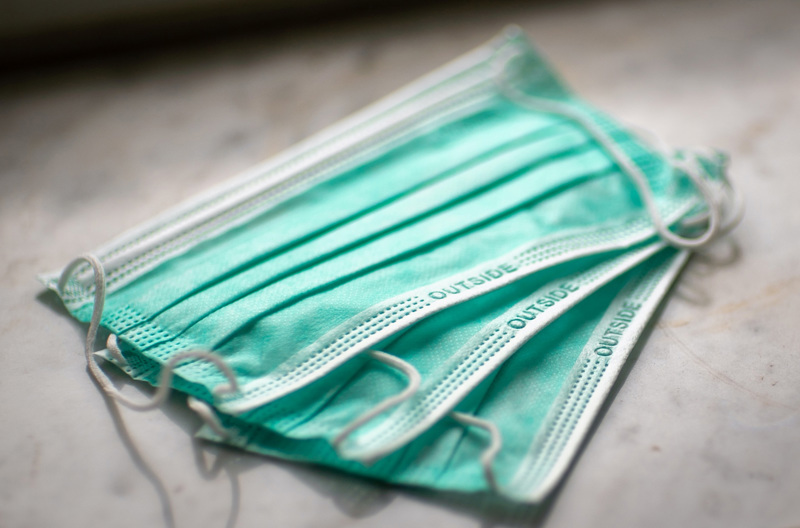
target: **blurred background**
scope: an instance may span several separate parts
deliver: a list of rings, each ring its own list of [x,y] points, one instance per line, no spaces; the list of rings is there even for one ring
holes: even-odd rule
[[[655,527],[694,526],[797,528],[800,524],[800,360],[800,245],[800,177],[800,2],[792,0],[641,1],[637,0],[495,1],[337,0],[0,0],[0,362],[0,418],[0,526],[163,526],[172,518],[177,526],[439,526]],[[699,256],[693,261],[562,487],[544,507],[513,510],[473,498],[436,497],[197,443],[191,436],[199,424],[179,400],[145,415],[109,407],[86,373],[82,350],[85,332],[35,280],[36,273],[55,268],[171,206],[255,164],[490,39],[509,23],[519,24],[577,93],[622,121],[654,132],[673,145],[712,145],[731,153],[733,177],[746,196],[746,218],[720,256]]]
[[[49,0],[4,0],[0,22],[0,60],[9,65],[20,66],[162,46],[192,39],[222,38],[247,32],[278,31],[321,23],[329,24],[339,19],[369,14],[390,16],[427,3],[419,0],[385,0],[378,2],[363,0],[79,0],[68,2]]]

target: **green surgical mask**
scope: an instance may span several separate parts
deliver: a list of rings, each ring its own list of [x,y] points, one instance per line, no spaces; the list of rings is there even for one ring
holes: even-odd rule
[[[558,315],[662,248],[663,242],[682,247],[702,246],[721,231],[727,202],[717,198],[725,188],[722,158],[690,154],[668,155],[656,150],[571,94],[519,34],[509,33],[271,161],[127,234],[42,280],[59,293],[74,317],[91,323],[86,353],[90,368],[105,390],[114,391],[93,358],[93,340],[99,324],[113,333],[104,357],[121,365],[130,375],[159,385],[159,399],[172,386],[190,395],[190,404],[213,423],[217,411],[288,440],[319,438],[340,445],[344,456],[370,460],[425,434],[484,380],[497,374],[500,361],[458,390],[458,398],[424,412],[421,421],[405,429],[406,415],[447,378],[440,367],[449,358],[468,357],[469,340],[494,318],[535,292],[570,275],[572,280],[587,280],[581,294],[559,303]],[[396,376],[399,372],[422,382],[397,394],[396,386],[373,382],[374,376]],[[676,233],[683,229],[689,235],[696,223],[707,225],[705,233],[690,239]],[[433,330],[443,337],[434,344],[418,338]],[[346,405],[337,396],[366,392]]]
[[[518,281],[518,288],[502,288],[490,294],[483,295],[444,311],[409,329],[395,343],[381,343],[376,348],[390,354],[425,381],[423,389],[446,372],[441,369],[457,361],[457,354],[464,354],[459,349],[464,337],[473,335],[492,320],[492,313],[501,313],[516,302],[527,297],[529,291],[544,290],[548,292],[565,281],[571,281],[575,287],[582,286],[580,293],[563,300],[551,313],[556,317],[573,306],[594,290],[623,273],[661,247],[658,243],[649,243],[635,251],[617,252],[614,258],[605,255],[562,264]],[[374,416],[391,407],[402,389],[403,377],[378,361],[370,361],[368,354],[363,354],[360,361],[347,362],[333,373],[280,399],[242,414],[241,418],[293,438],[302,439],[324,437],[332,441],[344,437]],[[156,384],[158,380],[158,365],[140,358],[126,366],[130,375]],[[113,357],[106,352],[103,358],[113,361]]]
[[[252,451],[288,459],[322,464],[393,483],[464,492],[492,491],[514,500],[537,503],[556,485],[576,453],[638,338],[687,259],[687,252],[662,251],[633,270],[601,289],[523,345],[516,354],[449,413],[413,441],[372,464],[349,461],[338,456],[328,441],[292,439],[234,417],[222,415],[226,436],[221,437],[206,426],[198,433],[203,438],[223,442]]]

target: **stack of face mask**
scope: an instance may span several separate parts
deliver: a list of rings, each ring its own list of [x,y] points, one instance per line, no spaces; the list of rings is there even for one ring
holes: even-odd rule
[[[734,224],[737,206],[725,176],[725,157],[704,151],[668,152],[650,145],[571,93],[515,29],[499,38],[223,186],[198,197],[43,278],[78,320],[91,323],[86,348],[90,370],[104,389],[125,404],[140,409],[155,407],[172,387],[189,395],[187,403],[206,420],[200,436],[268,455],[325,465],[390,482],[466,492],[492,491],[517,501],[540,501],[564,473],[637,340],[694,248],[701,248]],[[117,393],[97,362],[96,356],[159,388],[153,401],[137,403]],[[99,325],[111,332],[106,350],[93,350]]]

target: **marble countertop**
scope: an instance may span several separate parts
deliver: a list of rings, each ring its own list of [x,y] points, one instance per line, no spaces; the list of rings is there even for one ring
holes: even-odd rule
[[[788,528],[800,526],[800,234],[800,62],[800,5],[796,2],[627,2],[515,3],[469,8],[444,7],[263,35],[16,74],[0,84],[0,394],[0,526],[161,526],[170,515],[178,526],[437,526],[441,527],[540,525],[552,527],[762,526]],[[713,145],[731,152],[733,177],[746,196],[747,216],[730,242],[694,259],[563,485],[544,507],[515,509],[472,498],[433,496],[198,443],[191,436],[199,424],[176,396],[162,409],[142,414],[110,406],[88,376],[82,354],[85,332],[35,280],[35,274],[58,266],[176,203],[271,155],[492,37],[509,21],[521,25],[579,93],[626,122],[655,131],[673,145]],[[148,390],[128,383],[125,392]]]

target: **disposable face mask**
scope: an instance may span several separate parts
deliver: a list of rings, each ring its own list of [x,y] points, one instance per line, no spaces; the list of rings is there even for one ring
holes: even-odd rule
[[[465,229],[462,220],[479,223],[488,217],[505,215],[509,201],[513,206],[528,201],[523,192],[537,182],[547,184],[549,175],[559,180],[568,167],[556,162],[552,168],[532,172],[529,179],[518,179],[519,186],[502,188],[503,193],[488,193],[489,202],[471,200],[458,209],[467,209],[453,216],[454,227],[439,213],[429,223],[388,235],[364,247],[357,247],[335,259],[296,273],[278,270],[282,258],[275,257],[235,275],[216,280],[214,284],[190,298],[183,298],[168,309],[160,308],[145,321],[140,321],[142,312],[148,312],[142,305],[160,297],[172,282],[186,283],[185,274],[160,276],[156,270],[134,287],[134,283],[110,298],[124,303],[120,309],[106,308],[112,328],[125,346],[136,345],[149,357],[158,360],[177,350],[199,348],[214,349],[231,365],[244,386],[243,405],[255,405],[267,401],[259,389],[314,354],[313,349],[326,347],[320,341],[304,344],[325,329],[320,323],[333,324],[339,312],[344,325],[349,325],[346,309],[352,306],[351,317],[366,308],[368,313],[383,310],[374,305],[416,283],[423,284],[438,275],[447,283],[461,281],[458,277],[447,277],[439,263],[451,262],[469,272],[465,277],[483,275],[486,287],[475,289],[472,294],[501,285],[506,281],[492,281],[498,273],[508,275],[516,269],[507,262],[485,262],[472,272],[472,268],[489,255],[537,234],[546,234],[550,225],[569,226],[568,222],[547,222],[548,214],[538,224],[530,222],[530,210],[524,209],[486,227],[416,256],[426,239],[448,239],[453,229]],[[586,237],[574,241],[572,250],[530,261],[516,276],[534,271],[553,262],[578,256],[588,246],[597,252],[620,244],[620,238],[593,247]],[[543,213],[580,208],[578,192],[549,199],[540,209]],[[589,162],[601,165],[591,173],[608,169],[609,161],[593,151]],[[607,186],[588,190],[585,194],[615,197]],[[282,395],[314,378],[307,375],[297,383],[270,397]],[[209,390],[223,380],[214,377],[203,381]],[[571,164],[579,171],[586,162],[587,157],[580,157]],[[590,225],[598,223],[590,213],[579,218]],[[349,231],[351,224],[329,234],[338,236]],[[366,228],[376,223],[374,213],[367,216]],[[529,252],[537,246],[531,244],[516,253]],[[330,315],[322,322],[317,314],[321,311]],[[205,261],[214,262],[214,256],[203,253]],[[358,274],[373,267],[377,269],[368,275]],[[383,336],[399,326],[383,330]],[[317,378],[326,371],[317,368]],[[397,259],[410,253],[414,258]],[[286,278],[276,282],[276,274]],[[349,275],[357,280],[343,281]],[[338,364],[329,361],[328,369]],[[406,317],[405,325],[414,320]],[[432,193],[434,199],[443,193]],[[193,269],[188,264],[180,269]],[[218,292],[222,298],[211,297]]]
[[[295,438],[310,438],[324,434],[335,433],[336,438],[346,436],[348,428],[352,429],[365,421],[364,417],[373,416],[392,406],[400,389],[383,378],[363,382],[373,398],[352,401],[339,405],[328,405],[336,408],[327,413],[320,410],[321,406],[331,402],[331,394],[339,396],[347,393],[342,390],[342,381],[354,379],[353,368],[358,369],[361,365],[357,364],[333,376],[329,376],[322,389],[316,388],[245,415],[245,419]],[[631,221],[613,223],[573,232],[565,237],[558,237],[545,245],[549,250],[563,253],[572,241],[591,238],[593,247],[612,239],[627,240],[627,244],[653,234],[652,228],[643,214],[636,214]],[[128,372],[134,377],[156,383],[158,375],[158,365],[141,359],[135,360],[129,356]],[[525,259],[529,259],[530,251],[526,249],[497,263],[497,268],[525,269]],[[440,289],[434,288],[427,291],[435,298],[449,292],[451,296],[461,293],[468,297],[475,294],[471,291],[458,292],[458,284],[470,279],[465,277],[464,281],[456,281]],[[445,329],[454,329],[465,316],[461,313],[445,314],[432,325],[441,326]],[[453,352],[441,350],[428,351],[424,346],[417,346],[415,351],[418,357],[425,358],[430,351],[433,357],[453,357]],[[481,277],[477,271],[470,284],[488,282],[496,278],[498,283],[503,284],[503,277],[493,277],[489,268],[490,275]],[[454,346],[458,339],[450,339],[450,333],[433,330],[446,344]],[[536,286],[539,277],[531,277],[536,280],[519,284],[522,291]],[[628,267],[621,267],[606,275],[604,280],[609,280]],[[566,310],[577,296],[559,305],[560,310]],[[483,314],[490,313],[485,306],[480,305],[473,309]],[[554,269],[552,274],[558,278],[567,272]],[[473,326],[466,329],[467,335],[480,329]],[[403,353],[390,349],[390,353],[407,358]],[[589,266],[584,262],[576,262],[574,266]],[[422,375],[428,378],[430,374],[422,369]],[[525,293],[519,293],[518,297],[525,298]],[[599,201],[603,196],[594,193]],[[515,295],[516,289],[507,292]],[[589,201],[588,206],[597,206]]]
[[[687,253],[667,249],[602,289],[526,343],[516,355],[499,369],[492,378],[478,387],[453,411],[408,445],[369,465],[341,459],[327,441],[291,439],[233,417],[222,415],[226,435],[222,438],[207,426],[198,435],[211,440],[224,442],[252,451],[292,460],[319,463],[388,482],[461,492],[493,491],[510,499],[528,502],[538,502],[558,483],[581,444],[633,347],[686,260]]]
[[[516,302],[529,296],[528,291],[543,290],[551,297],[562,295],[565,281],[570,282],[569,298],[559,299],[559,305],[547,315],[553,319],[573,306],[602,285],[628,270],[664,245],[648,244],[636,251],[622,252],[613,258],[591,259],[599,263],[592,266],[584,259],[552,268],[547,271],[519,281],[519,287],[502,289],[445,311],[410,329],[393,345],[383,344],[376,347],[394,358],[395,366],[410,374],[411,378],[426,380],[421,387],[398,387],[398,372],[387,371],[386,365],[378,361],[354,362],[313,384],[271,404],[242,415],[241,418],[293,438],[302,439],[323,437],[337,444],[364,423],[369,422],[413,392],[420,391],[442,376],[464,353],[459,349],[464,336],[471,336],[492,320],[492,313],[501,313]],[[157,366],[141,360],[123,365],[133,377],[157,384]],[[574,272],[574,270],[588,267],[587,271]],[[107,353],[104,358],[114,361]]]
[[[519,35],[507,35],[270,162],[123,236],[63,270],[43,278],[78,319],[91,322],[86,351],[90,368],[105,390],[114,391],[92,356],[94,336],[100,323],[112,332],[106,355],[135,376],[160,385],[155,401],[142,405],[120,400],[138,408],[154,407],[172,386],[191,395],[189,404],[214,425],[215,409],[288,436],[310,434],[280,421],[292,397],[320,382],[326,391],[350,390],[349,379],[370,356],[412,379],[420,373],[397,356],[369,350],[412,329],[423,320],[569,263],[627,257],[661,238],[676,246],[702,246],[721,231],[723,205],[715,186],[726,189],[719,160],[673,157],[657,151],[569,94]],[[410,405],[413,385],[395,399],[384,390],[340,418],[338,432],[355,432],[352,456],[361,458],[409,440],[404,436],[363,446],[358,439],[388,421],[370,419],[402,402]],[[690,239],[676,233],[697,223],[707,226],[703,234]],[[422,433],[447,407],[440,407],[413,434]],[[633,257],[598,287],[640,261]],[[467,327],[479,319],[463,318]]]
[[[293,438],[303,439],[324,437],[330,440],[342,439],[364,422],[399,402],[398,395],[409,394],[396,382],[403,377],[383,367],[368,369],[362,363],[356,362],[334,376],[329,376],[310,390],[302,391],[242,416],[247,420]],[[416,331],[406,335],[403,342],[410,342],[405,352],[399,347],[377,347],[405,360],[408,366],[430,383],[435,373],[408,356],[410,351],[418,359],[432,363],[438,367],[452,365],[459,347],[459,336],[470,336],[480,331],[482,325],[492,320],[490,306],[493,302],[502,309],[527,296],[526,292],[542,285],[548,278],[535,276],[521,281],[517,288],[501,289],[499,299],[490,299],[485,302],[479,296],[475,302],[462,304],[463,309],[447,311],[425,323],[419,340],[406,339]],[[640,237],[642,232],[653,234],[648,221],[640,220],[594,228],[587,233],[575,232],[569,236],[580,238],[590,234],[598,241],[624,232],[629,239]],[[158,365],[140,360],[129,363],[128,372],[134,377],[157,383]],[[602,266],[608,270],[594,286],[598,286],[629,268],[635,261],[635,255],[623,255],[620,267],[607,263]],[[559,304],[557,313],[561,313],[591,290],[584,289],[581,294]],[[569,266],[565,264],[549,272],[550,276],[563,278],[568,271],[557,269]],[[435,297],[448,291],[451,296],[460,292],[446,286],[443,290],[431,289]],[[431,349],[425,344],[436,340],[446,348]],[[590,267],[584,259],[572,263],[573,268]],[[512,257],[503,262],[519,267],[525,267]],[[353,385],[357,380],[357,388],[343,389],[344,381]],[[461,393],[469,389],[466,385],[460,388]],[[488,277],[477,281],[492,280]],[[478,316],[471,321],[464,320]],[[435,358],[448,358],[443,361]],[[349,453],[356,458],[360,456]]]
[[[547,268],[583,256],[632,246],[654,236],[653,228],[640,215],[636,220],[618,221],[612,224],[596,223],[590,229],[570,230],[567,234],[548,238],[542,243],[525,244],[502,256],[379,302],[355,315],[290,356],[269,372],[247,384],[240,400],[222,405],[228,411],[245,411],[282,397],[329,373],[345,362],[401,330],[426,317],[452,306],[480,296]],[[574,212],[578,209],[589,212],[603,209],[592,207],[592,198],[611,196],[601,191],[594,193],[588,184],[581,205],[571,201],[564,210]],[[672,216],[678,217],[690,209],[691,203],[685,195],[682,207],[672,203]],[[552,206],[564,207],[564,202],[554,199],[538,207],[539,212],[553,212]],[[366,285],[378,289],[378,283],[385,279],[382,273],[365,280]],[[474,238],[467,238],[462,246],[468,253],[475,249]],[[239,339],[240,344],[259,339],[260,333],[252,333]],[[436,253],[431,254],[432,263],[447,261],[447,257]],[[265,334],[275,335],[278,330],[264,322]],[[494,238],[501,238],[500,230],[492,230],[488,233]],[[514,229],[509,223],[500,226],[507,233]]]
[[[118,336],[124,352],[131,348],[161,362],[183,349],[213,349],[231,365],[249,395],[249,383],[265,376],[334,326],[387,299],[507,253],[524,242],[575,226],[528,214],[542,197],[614,171],[613,160],[579,127],[557,114],[534,112],[507,100],[495,84],[498,43],[455,63],[441,75],[422,82],[388,109],[382,104],[331,140],[323,140],[283,162],[277,162],[132,233],[94,253],[104,265],[107,286],[103,323]],[[64,292],[66,304],[82,321],[91,318],[91,272],[79,267]],[[620,147],[638,153],[656,188],[667,185],[664,160],[621,135]],[[626,204],[597,209],[574,219],[582,226],[593,225],[630,207],[633,195]],[[616,203],[615,190],[630,195],[630,182],[619,172],[603,191]],[[542,93],[560,93],[565,91],[550,75],[539,75]],[[574,192],[556,210],[580,209],[581,193]],[[205,381],[199,371],[191,378],[208,388],[224,381],[216,369],[217,378]],[[206,365],[180,367],[186,377],[193,368],[209,372]],[[489,137],[499,137],[480,149],[475,144]],[[316,315],[324,310],[324,322]]]

